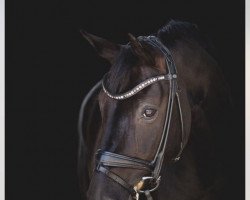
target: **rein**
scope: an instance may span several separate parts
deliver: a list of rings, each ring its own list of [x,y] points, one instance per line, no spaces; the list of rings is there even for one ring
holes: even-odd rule
[[[182,136],[182,139],[179,152],[173,160],[178,161],[187,142],[184,136],[184,128],[181,105],[177,87],[177,70],[174,61],[170,52],[168,48],[160,42],[158,38],[154,36],[150,36],[146,37],[141,36],[137,38],[142,40],[153,46],[157,48],[164,54],[168,70],[168,74],[163,75],[149,78],[139,84],[132,89],[124,93],[120,94],[111,94],[105,86],[105,82],[106,74],[103,78],[102,82],[98,82],[85,98],[81,107],[79,118],[78,128],[80,136],[82,133],[82,127],[84,109],[88,101],[97,89],[102,88],[106,95],[113,99],[118,100],[123,100],[129,98],[150,85],[160,81],[169,81],[169,92],[168,103],[166,112],[164,125],[160,142],[156,153],[152,161],[148,161],[128,156],[117,154],[112,152],[104,151],[99,149],[96,154],[96,158],[97,162],[96,171],[100,172],[104,174],[118,184],[127,189],[131,196],[138,200],[140,194],[144,194],[148,200],[152,200],[153,199],[150,193],[154,191],[159,187],[161,178],[160,174],[164,158],[167,143],[169,134],[169,131],[173,108],[173,104],[176,98],[179,112],[180,116]],[[146,176],[142,177],[140,181],[136,185],[131,185],[128,183],[118,175],[108,169],[110,167],[129,168],[142,170],[150,172],[150,176]],[[149,183],[150,187],[143,190],[144,183]]]

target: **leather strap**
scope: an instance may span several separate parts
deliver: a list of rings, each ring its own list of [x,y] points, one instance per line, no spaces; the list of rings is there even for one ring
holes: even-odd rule
[[[145,191],[145,195],[147,199],[148,200],[153,200],[153,199],[149,191],[147,190]]]
[[[174,160],[175,162],[179,160],[185,146],[186,146],[187,142],[186,138],[185,140],[184,131],[184,125],[182,113],[181,104],[179,94],[180,93],[176,92],[176,97],[178,105],[179,112],[180,116],[181,124],[182,136],[181,140],[180,149],[177,155]]]
[[[149,43],[153,46],[157,48],[165,55],[167,67],[169,72],[169,74],[177,74],[177,69],[174,63],[174,61],[172,57],[171,53],[167,47],[163,44],[162,43],[157,37],[153,36],[139,36],[138,39],[141,40],[145,41]]]
[[[105,175],[113,180],[119,184],[127,190],[128,190],[129,193],[134,196],[136,194],[135,190],[134,190],[132,185],[129,184],[119,176],[113,172],[104,167],[100,165],[98,165],[96,169],[96,170],[105,174]]]
[[[97,155],[97,159],[100,165],[101,164],[103,166],[118,167],[127,168],[132,168],[144,170],[148,171],[152,171],[152,166],[150,162],[143,160],[118,154],[100,150],[99,149],[96,155]]]
[[[154,161],[156,165],[152,175],[156,180],[160,175],[161,170],[164,158],[166,148],[168,139],[170,126],[172,114],[173,105],[175,97],[176,79],[175,81],[174,79],[170,81],[169,91],[170,95],[169,93],[168,109],[167,107],[165,122],[163,130],[162,137],[158,150],[158,152],[155,156],[155,160]]]

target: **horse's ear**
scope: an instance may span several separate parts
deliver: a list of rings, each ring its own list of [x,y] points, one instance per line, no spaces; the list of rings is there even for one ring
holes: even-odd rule
[[[98,54],[102,57],[106,59],[111,63],[113,63],[115,58],[119,52],[121,47],[122,46],[111,42],[110,42],[107,40],[94,35],[82,30],[80,31],[82,35],[96,50]]]
[[[129,40],[133,51],[140,59],[141,57],[141,60],[149,64],[154,64],[154,60],[151,54],[144,48],[143,47],[139,40],[136,38],[130,33],[128,33]]]

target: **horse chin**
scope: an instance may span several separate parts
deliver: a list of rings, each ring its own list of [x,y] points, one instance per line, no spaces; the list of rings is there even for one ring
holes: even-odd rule
[[[126,190],[118,184],[104,175],[105,174],[97,173],[95,172],[91,180],[89,188],[87,194],[87,199],[90,200],[132,200],[132,199],[127,190]]]

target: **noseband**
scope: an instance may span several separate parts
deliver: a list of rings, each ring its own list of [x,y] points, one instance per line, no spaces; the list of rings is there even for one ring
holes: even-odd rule
[[[144,41],[153,46],[157,48],[164,54],[168,70],[168,74],[152,77],[142,82],[136,86],[132,89],[124,93],[120,94],[111,94],[105,86],[105,80],[106,76],[104,76],[103,80],[97,84],[87,96],[88,100],[90,98],[94,91],[102,86],[103,91],[111,98],[117,100],[123,100],[131,97],[150,85],[151,85],[160,81],[169,81],[169,92],[168,103],[166,112],[164,125],[160,142],[156,153],[152,161],[148,161],[128,156],[117,154],[112,152],[104,151],[100,149],[97,151],[96,156],[98,163],[95,170],[104,174],[123,187],[128,190],[131,195],[136,198],[134,199],[139,199],[139,194],[144,193],[148,200],[152,200],[151,192],[155,191],[158,187],[160,183],[160,174],[164,158],[165,151],[168,138],[173,106],[175,99],[177,100],[178,109],[180,114],[181,128],[182,134],[182,138],[179,152],[173,160],[178,161],[187,141],[184,141],[184,127],[181,107],[180,100],[177,87],[177,70],[170,52],[167,47],[160,42],[158,38],[154,36],[150,36],[146,37],[141,36],[137,39]],[[140,181],[135,185],[131,185],[119,176],[113,172],[109,170],[109,167],[129,168],[143,170],[148,172],[151,176],[142,177]],[[79,130],[81,133],[82,118],[80,110]],[[150,188],[142,189],[142,185],[147,182]],[[87,101],[85,97],[85,104],[83,105],[81,110],[83,111]]]

